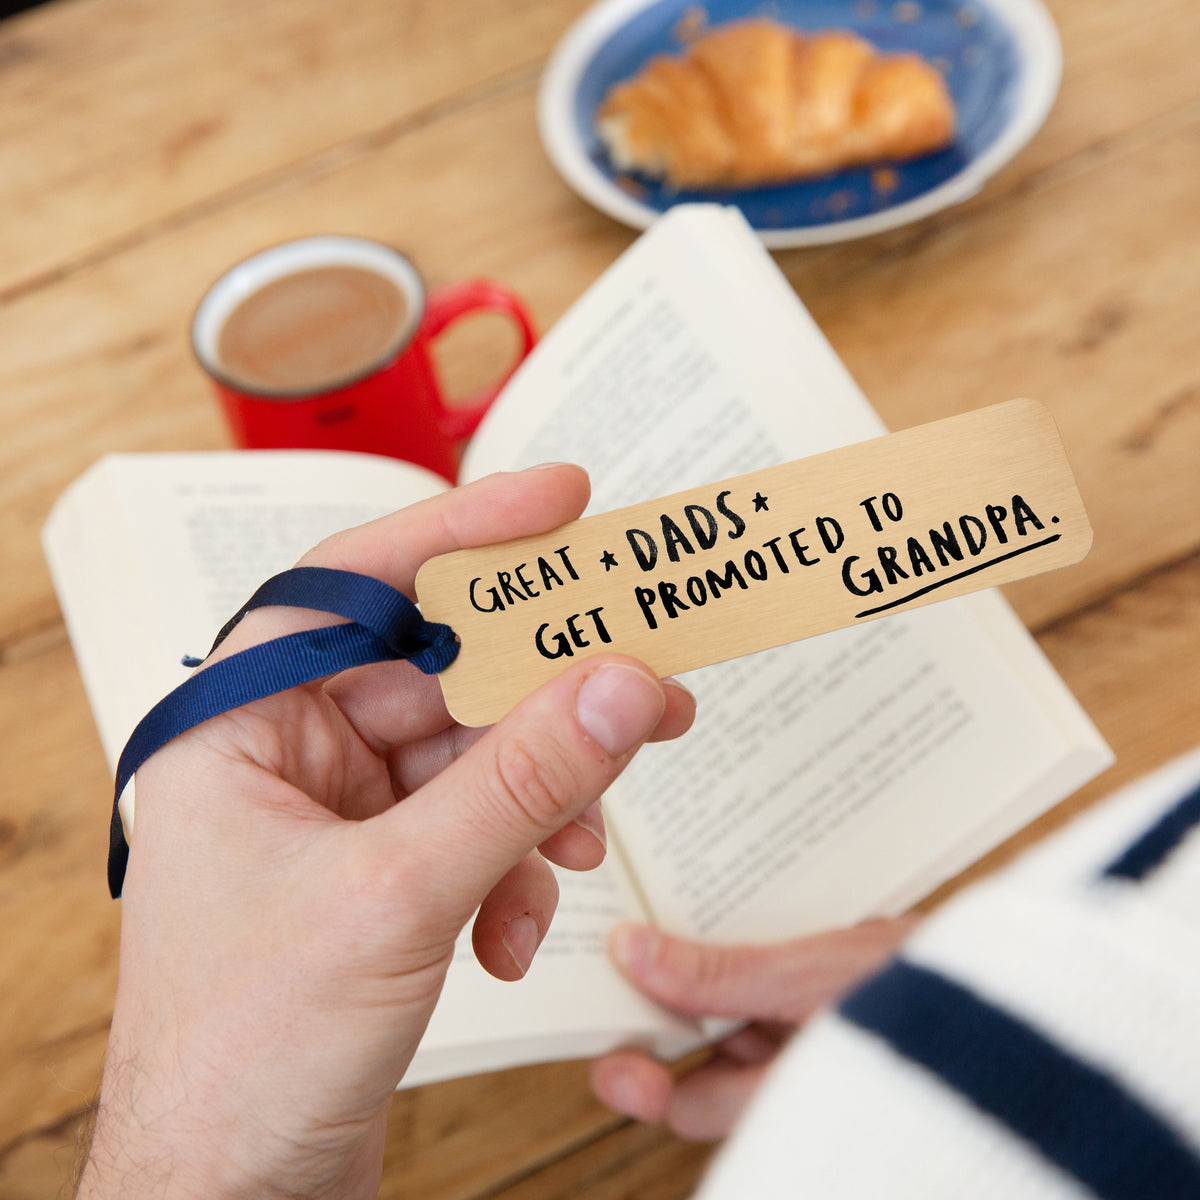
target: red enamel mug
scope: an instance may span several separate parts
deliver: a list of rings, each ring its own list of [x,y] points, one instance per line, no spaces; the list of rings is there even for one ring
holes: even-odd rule
[[[473,432],[513,371],[536,344],[534,326],[521,300],[500,284],[477,279],[428,292],[411,261],[393,248],[361,237],[320,236],[295,240],[260,252],[227,271],[205,294],[192,321],[192,343],[197,358],[214,383],[237,445],[247,448],[312,448],[362,451],[396,457],[422,465],[455,482],[462,443]],[[367,332],[368,358],[342,362],[342,375],[300,381],[288,373],[286,340],[268,345],[278,371],[249,369],[232,358],[223,333],[246,326],[247,304],[273,288],[321,285],[328,292],[329,269],[352,281],[360,271],[374,277],[367,281],[391,308],[389,316],[380,318],[368,302],[362,316],[393,323]],[[470,399],[448,404],[429,348],[433,340],[459,318],[483,311],[503,313],[515,322],[521,338],[519,353],[495,385]],[[308,343],[319,341],[332,321],[309,332]],[[267,337],[278,337],[281,318],[276,312]],[[334,314],[343,322],[355,320],[354,310]],[[319,305],[306,313],[310,322],[322,312]],[[297,342],[295,358],[312,346]]]

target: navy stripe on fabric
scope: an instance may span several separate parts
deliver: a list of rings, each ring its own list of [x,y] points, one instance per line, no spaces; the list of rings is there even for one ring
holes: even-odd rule
[[[110,893],[115,898],[121,894],[129,853],[118,803],[132,776],[153,753],[188,729],[218,714],[276,693],[359,665],[405,658],[427,675],[438,673],[451,663],[458,653],[458,641],[449,626],[424,621],[417,607],[397,590],[371,577],[323,568],[297,568],[269,579],[223,628],[214,643],[214,650],[249,610],[266,605],[285,605],[326,611],[347,618],[348,623],[290,634],[249,648],[218,661],[186,681],[157,704],[136,727],[120,757],[117,768],[110,831],[108,878]]]
[[[1165,861],[1186,836],[1200,821],[1200,785],[1198,785],[1163,815],[1119,856],[1104,869],[1102,876],[1140,881]]]
[[[842,1001],[838,1011],[850,1022],[883,1038],[897,1053],[925,1067],[983,1111],[995,1117],[1104,1200],[1193,1200],[1200,1195],[1200,1159],[1176,1132],[1108,1074],[1076,1058],[1024,1022],[935,971],[898,960]]]

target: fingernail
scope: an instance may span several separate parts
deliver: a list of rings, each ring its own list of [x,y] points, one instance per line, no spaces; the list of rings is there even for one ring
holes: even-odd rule
[[[541,935],[537,922],[529,914],[523,914],[508,921],[503,928],[502,935],[503,944],[523,976],[528,970],[539,944]]]
[[[665,696],[657,681],[639,669],[618,664],[612,664],[600,668],[590,674],[579,689],[576,704],[578,720],[586,732],[613,757],[623,755],[652,733],[665,710]]]
[[[606,1099],[612,1109],[629,1116],[640,1117],[646,1106],[642,1091],[633,1075],[627,1072],[614,1073],[605,1082]]]
[[[694,699],[694,694],[688,687],[675,677],[667,677],[661,680],[663,685],[673,687]]]
[[[613,928],[609,935],[609,950],[617,965],[627,974],[637,977],[646,975],[656,955],[659,941],[658,934],[647,926],[632,923],[622,923]]]
[[[600,843],[603,847],[607,848],[606,828],[599,801],[590,806],[576,818],[574,823],[591,833]]]
[[[550,461],[536,464],[526,469],[531,470],[539,470],[551,468],[555,468],[572,465],[561,461]]]

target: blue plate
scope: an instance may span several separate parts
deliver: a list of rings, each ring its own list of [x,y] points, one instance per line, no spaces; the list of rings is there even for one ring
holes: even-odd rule
[[[1038,0],[774,0],[757,4],[728,0],[606,0],[592,9],[565,35],[547,66],[539,96],[539,124],[545,149],[566,181],[582,196],[619,221],[641,228],[674,203],[706,201],[737,205],[770,247],[782,247],[831,242],[873,233],[912,221],[969,197],[1034,135],[1054,102],[1061,71],[1061,48],[1053,22]],[[951,148],[907,163],[851,169],[818,179],[760,188],[716,191],[675,191],[656,181],[616,171],[596,131],[596,112],[612,84],[632,76],[655,54],[681,52],[680,28],[695,13],[703,11],[708,27],[748,16],[768,16],[809,32],[832,28],[853,30],[883,51],[915,51],[943,71],[957,109],[958,128]]]

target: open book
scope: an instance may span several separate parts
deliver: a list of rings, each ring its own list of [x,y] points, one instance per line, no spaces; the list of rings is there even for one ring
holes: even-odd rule
[[[611,852],[602,868],[586,874],[561,873],[559,914],[528,975],[518,984],[497,982],[478,968],[465,937],[406,1084],[638,1044],[674,1055],[703,1041],[704,1029],[659,1009],[630,989],[606,959],[605,932],[621,918],[648,920],[672,932],[719,941],[779,939],[905,909],[1093,776],[1111,760],[1107,747],[1001,597],[984,592],[695,672],[686,679],[700,702],[696,727],[677,743],[648,746],[605,798]],[[637,242],[576,304],[515,375],[467,451],[463,478],[555,459],[582,463],[594,481],[591,511],[602,511],[879,435],[884,428],[776,267],[736,210],[696,205],[674,209]],[[59,501],[44,531],[45,548],[106,753],[113,764],[143,712],[185,677],[180,655],[204,653],[215,631],[258,585],[328,533],[391,511],[446,487],[438,477],[396,460],[344,453],[267,451],[105,457]]]

